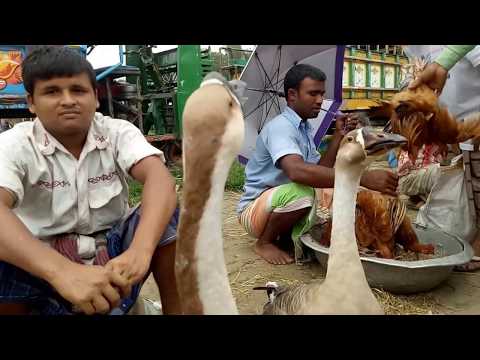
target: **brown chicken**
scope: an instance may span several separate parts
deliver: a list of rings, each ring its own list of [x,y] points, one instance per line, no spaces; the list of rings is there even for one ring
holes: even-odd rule
[[[370,116],[381,115],[386,116],[390,119],[391,131],[403,135],[408,141],[406,148],[412,161],[416,160],[420,148],[426,144],[435,144],[439,147],[441,155],[446,155],[448,149],[446,144],[457,144],[469,139],[480,140],[480,113],[467,118],[463,122],[459,122],[449,113],[447,109],[439,105],[436,93],[426,85],[421,85],[414,90],[406,89],[394,95],[390,101],[381,101],[379,107],[372,108],[369,113]],[[426,64],[416,61],[413,67],[413,75],[415,79]]]
[[[357,196],[355,230],[358,244],[361,251],[364,249],[373,250],[379,257],[390,259],[394,258],[394,249],[396,243],[402,245],[405,250],[418,253],[429,254],[434,254],[434,246],[430,244],[420,244],[411,224],[410,220],[406,214],[406,205],[399,199],[372,191],[366,190],[360,190]],[[331,229],[331,218],[325,223],[320,242],[323,246],[329,247],[330,243]]]

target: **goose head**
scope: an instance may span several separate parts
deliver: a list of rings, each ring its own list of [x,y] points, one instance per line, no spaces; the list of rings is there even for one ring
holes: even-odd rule
[[[336,164],[348,166],[357,165],[363,168],[380,156],[383,155],[392,149],[403,145],[407,143],[406,138],[400,135],[391,133],[386,133],[381,131],[377,131],[370,127],[363,127],[358,129],[353,130],[346,134],[341,143],[337,155]]]
[[[222,75],[216,72],[211,72],[205,76],[199,88],[189,97],[184,108],[183,121],[184,139],[183,137],[184,150],[193,149],[188,154],[190,160],[194,162],[201,161],[199,167],[208,168],[208,166],[201,166],[209,157],[213,160],[221,148],[226,149],[227,162],[233,161],[235,157],[239,152],[244,138],[244,120],[241,105],[244,100],[242,96],[245,88],[245,83],[238,80],[228,82]]]

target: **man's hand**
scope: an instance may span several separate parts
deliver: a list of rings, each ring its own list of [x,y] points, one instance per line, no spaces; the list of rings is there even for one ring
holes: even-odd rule
[[[390,171],[384,170],[371,170],[364,173],[361,179],[361,185],[368,188],[377,191],[393,196],[397,197],[398,175]]]
[[[413,90],[420,86],[421,84],[425,84],[433,90],[439,95],[442,91],[448,76],[448,71],[440,65],[434,62],[425,67],[422,73],[414,80],[409,84],[408,89]]]
[[[142,281],[145,277],[150,267],[151,258],[153,254],[149,254],[149,252],[145,252],[137,251],[129,247],[125,252],[109,261],[105,266],[108,269],[126,279],[131,287],[132,286]]]
[[[74,263],[70,263],[52,282],[52,285],[58,292],[61,296],[88,315],[96,313],[107,313],[112,309],[119,306],[121,298],[126,297],[130,294],[131,288],[126,278],[102,266],[93,266]]]
[[[342,137],[348,133],[356,128],[358,123],[358,115],[356,114],[350,114],[348,115],[343,115],[336,118],[336,124],[335,135]]]

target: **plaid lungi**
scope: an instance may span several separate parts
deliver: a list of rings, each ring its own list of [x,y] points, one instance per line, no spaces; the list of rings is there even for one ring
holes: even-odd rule
[[[32,313],[44,315],[69,315],[74,314],[71,304],[60,296],[46,281],[35,277],[21,269],[8,263],[0,261],[0,303],[28,303],[32,308]],[[138,207],[125,218],[116,223],[111,229],[106,232],[105,237],[107,241],[107,248],[110,259],[119,255],[125,251],[130,245],[132,240],[140,219],[140,207]],[[135,302],[140,292],[143,282],[132,287],[130,297],[122,299],[121,303],[119,307],[111,310],[110,315],[122,315],[128,312]],[[179,209],[177,207],[168,225],[166,230],[157,246],[162,247],[176,240],[176,232],[179,215]]]

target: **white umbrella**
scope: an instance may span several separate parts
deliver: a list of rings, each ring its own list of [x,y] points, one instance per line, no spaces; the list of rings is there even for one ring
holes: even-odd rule
[[[325,100],[322,106],[325,111],[321,111],[316,119],[309,120],[312,126],[316,145],[318,145],[331,123],[335,112],[339,109],[342,101],[342,85],[344,46],[328,45],[258,45],[250,57],[241,75],[240,79],[248,85],[244,95],[248,98],[243,107],[246,126],[245,140],[239,156],[240,161],[245,165],[255,148],[256,139],[260,131],[266,123],[283,111],[286,104],[283,94],[283,79],[288,70],[296,64],[301,63],[313,65],[320,68],[327,75]]]

